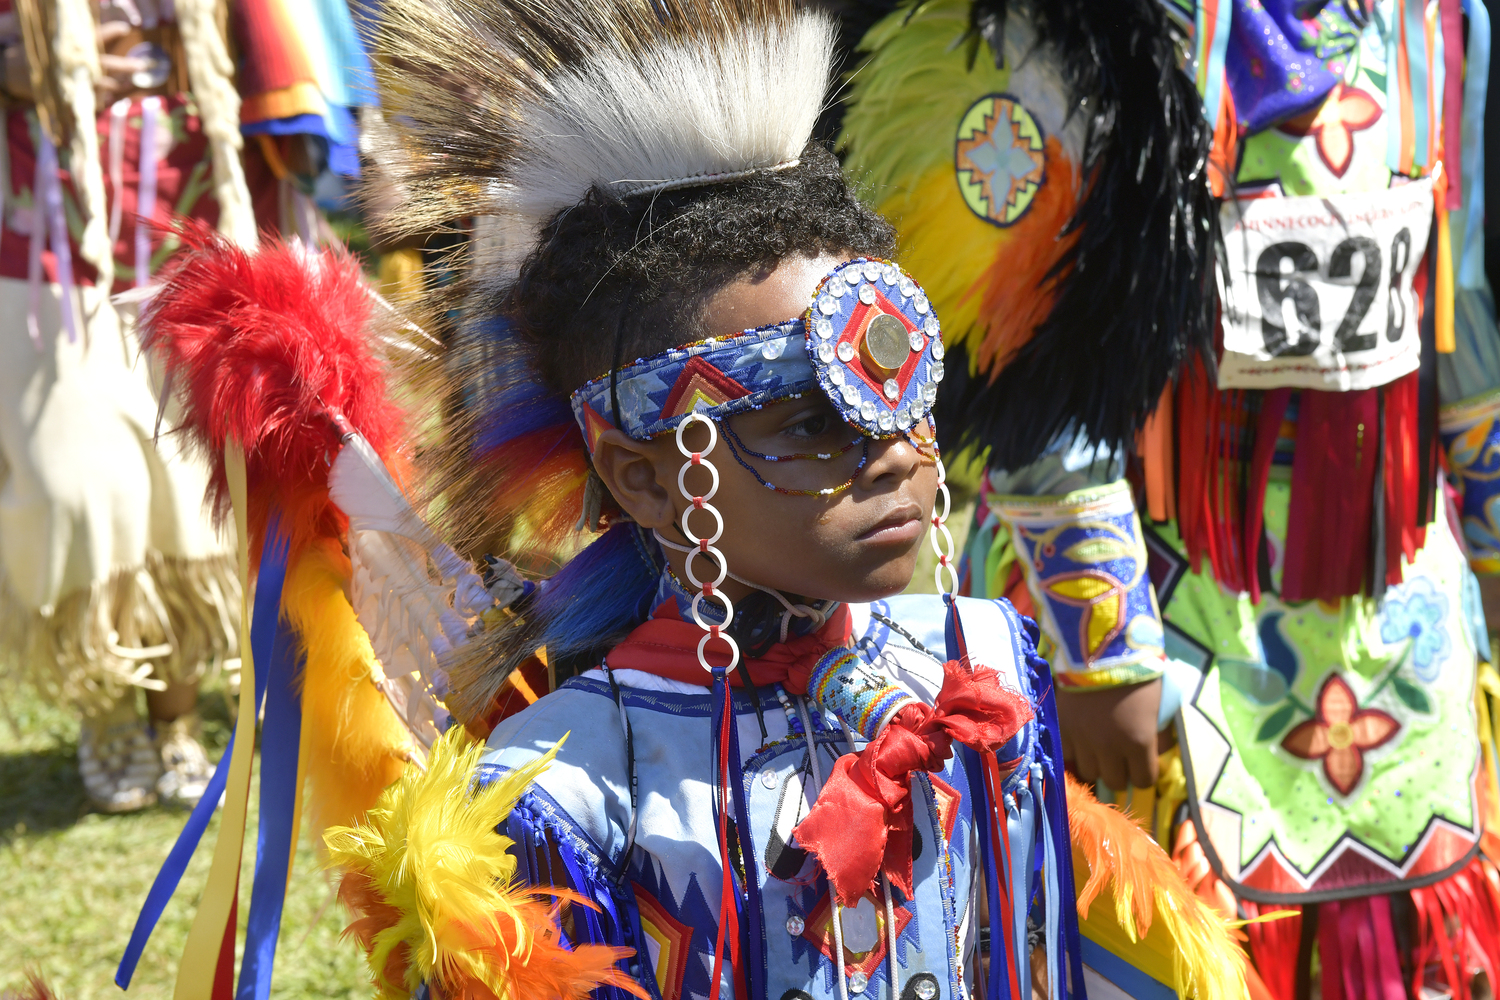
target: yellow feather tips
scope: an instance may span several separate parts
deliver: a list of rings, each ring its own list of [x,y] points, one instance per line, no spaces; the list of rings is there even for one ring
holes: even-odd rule
[[[1031,336],[1053,306],[1055,278],[1047,276],[1073,242],[1062,235],[1078,206],[1078,171],[1056,136],[1043,136],[1029,114],[1013,124],[996,117],[987,122],[1009,151],[1008,127],[1035,140],[1043,171],[1040,187],[1024,187],[1025,202],[1001,225],[981,216],[966,199],[958,171],[960,130],[986,124],[985,116],[971,113],[985,96],[1007,94],[1013,84],[1010,70],[998,68],[987,44],[963,41],[970,22],[968,0],[936,0],[892,13],[868,32],[862,44],[869,57],[849,79],[849,105],[840,142],[848,172],[879,210],[899,228],[903,262],[922,283],[943,323],[945,342],[968,344],[971,369],[993,375]],[[1005,216],[1006,191],[989,192],[987,179],[983,190],[994,213]],[[981,188],[970,181],[970,197],[978,197]]]
[[[522,794],[553,759],[558,748],[474,791],[474,773],[485,746],[470,743],[462,727],[455,726],[433,746],[426,772],[413,766],[381,799],[363,824],[329,830],[325,836],[331,865],[343,870],[339,894],[357,917],[347,931],[365,946],[381,1000],[406,999],[424,981],[439,987],[434,995],[469,1000],[580,1000],[602,983],[640,992],[613,964],[630,950],[587,945],[564,949],[554,918],[555,899],[586,905],[572,892],[517,886],[513,841],[497,832]]]
[[[289,568],[282,594],[282,615],[301,636],[306,657],[302,680],[303,726],[299,757],[310,786],[304,805],[314,830],[358,821],[400,775],[412,745],[411,736],[372,681],[372,673],[379,668],[367,634],[357,620],[344,590],[350,574],[349,562],[334,539],[322,539],[310,544]]]
[[[1249,1000],[1244,971],[1245,955],[1235,942],[1233,928],[1192,893],[1165,852],[1123,812],[1097,802],[1090,792],[1069,777],[1067,792],[1076,884],[1080,886],[1077,905],[1083,934],[1152,977],[1175,988],[1179,997],[1195,1000]],[[1102,896],[1114,905],[1092,906]]]
[[[943,167],[952,175],[955,133],[972,101],[985,94],[1005,91],[1010,82],[1010,70],[996,68],[990,49],[982,42],[977,52],[961,42],[969,28],[970,0],[932,0],[915,8],[904,7],[887,16],[867,33],[860,46],[869,58],[849,77],[848,108],[841,144],[853,174],[881,197],[908,186],[911,179]]]

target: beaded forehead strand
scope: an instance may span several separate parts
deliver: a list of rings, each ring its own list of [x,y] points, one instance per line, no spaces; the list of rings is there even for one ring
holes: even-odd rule
[[[727,420],[723,425],[730,453],[742,467],[749,471],[759,484],[781,494],[795,496],[832,496],[849,489],[858,478],[868,462],[869,456],[869,438],[862,437],[833,453],[813,453],[778,456],[756,452],[745,446]],[[828,462],[839,458],[853,448],[856,443],[862,447],[862,453],[857,466],[845,481],[836,486],[817,489],[791,489],[779,486],[765,479],[757,469],[745,459],[744,454],[770,462],[782,462],[795,460]]]
[[[672,431],[692,411],[720,420],[810,391],[822,391],[844,421],[864,437],[882,439],[907,433],[930,413],[945,372],[941,327],[923,290],[896,263],[858,257],[833,269],[817,286],[808,309],[798,317],[731,336],[708,338],[615,368],[579,388],[572,396],[573,410],[591,451],[603,428],[616,426],[638,441]]]

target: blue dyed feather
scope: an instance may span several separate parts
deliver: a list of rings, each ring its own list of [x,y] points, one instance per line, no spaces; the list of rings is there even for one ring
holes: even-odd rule
[[[633,523],[623,522],[613,526],[569,562],[541,587],[534,606],[536,614],[545,622],[542,638],[550,656],[561,656],[590,649],[623,634],[644,621],[650,611],[649,602],[657,588],[660,566],[641,538],[641,529]]]
[[[497,316],[475,323],[470,329],[490,363],[488,370],[477,381],[470,401],[474,418],[473,448],[476,455],[482,455],[528,434],[556,426],[571,428],[575,418],[567,399],[548,389],[538,377],[530,351],[517,341],[512,325],[503,317]]]

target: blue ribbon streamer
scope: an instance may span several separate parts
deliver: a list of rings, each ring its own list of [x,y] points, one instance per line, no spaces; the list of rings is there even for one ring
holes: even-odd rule
[[[1477,0],[1464,0],[1464,10],[1469,19],[1463,111],[1461,160],[1465,222],[1462,228],[1454,227],[1454,233],[1463,232],[1463,245],[1455,248],[1457,287],[1470,290],[1482,288],[1486,279],[1484,264],[1484,227],[1485,205],[1484,178],[1484,133],[1486,94],[1491,54],[1491,32],[1490,19],[1485,5]]]
[[[1017,787],[1011,800],[1007,802],[1007,819],[1009,830],[1011,859],[1010,886],[1013,910],[1012,941],[1017,957],[1018,996],[1031,997],[1033,989],[1028,944],[1028,919],[1032,896],[1031,885],[1038,832],[1043,822],[1038,806],[1027,784]]]
[[[269,660],[257,659],[267,677],[264,718],[262,722],[260,804],[256,860],[237,1000],[268,1000],[276,948],[289,877],[293,845],[302,708],[295,678],[302,659],[298,634],[277,616]]]
[[[988,906],[991,956],[990,975],[985,994],[987,1000],[997,1000],[1004,995],[1001,991],[1002,987],[1008,985],[1009,977],[1003,962],[997,963],[993,958],[997,939],[1004,940],[999,895],[999,883],[1003,876],[1001,860],[994,857],[985,825],[988,821],[988,812],[984,810],[984,819],[980,821],[981,808],[987,801],[982,761],[978,752],[966,747],[960,747],[955,751],[963,757],[972,802],[979,805],[974,810],[978,832],[977,838],[980,864],[984,874],[983,886]]]
[[[116,973],[115,982],[123,990],[128,990],[142,953],[168,902],[174,893],[224,793],[233,750],[233,732],[203,795],[193,809],[186,824],[159,871],[142,907]],[[287,566],[288,538],[281,530],[279,512],[273,511],[267,529],[257,582],[251,637],[252,655],[260,664],[269,662],[278,614],[281,592]],[[258,710],[266,691],[266,671],[257,669],[252,710]]]
[[[1413,115],[1414,132],[1413,168],[1426,167],[1430,134],[1428,112],[1429,74],[1427,62],[1425,4],[1419,0],[1406,0],[1405,13],[1406,48],[1408,60],[1410,83],[1410,98]]]
[[[1377,4],[1372,12],[1379,25],[1385,43],[1386,65],[1385,87],[1386,97],[1387,168],[1393,173],[1400,172],[1400,152],[1402,140],[1402,124],[1401,101],[1407,99],[1399,87],[1398,66],[1400,39],[1400,13],[1398,8],[1391,8],[1392,18],[1390,23],[1385,22],[1381,8]]]
[[[1064,905],[1072,905],[1072,897],[1063,900],[1059,872],[1060,860],[1051,822],[1042,822],[1045,892],[1043,899],[1044,909],[1045,943],[1049,973],[1048,994],[1054,1000],[1071,995],[1068,988],[1066,931],[1061,931]],[[1034,794],[1040,797],[1045,796],[1040,767],[1033,764],[1032,783]]]
[[[613,926],[618,926],[618,914],[614,912],[608,888],[586,873],[573,844],[566,838],[559,837],[555,844],[558,856],[566,872],[568,881],[573,889],[600,908],[582,907],[573,909],[575,920],[574,936],[570,944],[575,945],[585,944],[606,945],[617,944],[610,938],[600,911],[606,910]]]
[[[1064,847],[1071,844],[1070,829],[1067,816],[1066,793],[1061,742],[1053,679],[1045,661],[1038,660],[1038,682],[1041,693],[1039,700],[1040,718],[1045,730],[1042,753],[1045,776],[1041,795],[1045,818],[1054,844]],[[1060,910],[1067,967],[1072,988],[1068,995],[1081,1000],[1086,1000],[1086,991],[1082,975],[1081,940],[1076,904],[1076,892],[1070,850],[1066,854],[1059,850],[1055,867],[1059,895],[1064,904]]]
[[[1082,940],[1083,957],[1089,967],[1135,1000],[1176,1000],[1177,996],[1175,989],[1165,985],[1087,937]]]
[[[1199,3],[1195,14],[1196,26],[1200,42],[1198,58],[1206,63],[1205,87],[1202,94],[1203,112],[1212,130],[1217,128],[1225,79],[1224,67],[1230,34],[1230,18],[1234,4],[1229,0],[1220,0],[1216,13],[1211,41],[1205,52],[1200,40],[1208,36],[1205,8]]]

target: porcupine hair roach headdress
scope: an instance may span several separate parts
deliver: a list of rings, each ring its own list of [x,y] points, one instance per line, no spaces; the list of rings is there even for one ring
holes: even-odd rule
[[[863,37],[864,61],[851,77],[841,140],[850,172],[868,187],[877,207],[900,226],[904,260],[924,281],[947,330],[953,369],[936,409],[944,445],[990,448],[990,465],[1010,469],[1030,463],[1060,433],[1070,428],[1095,443],[1130,444],[1185,355],[1212,347],[1211,253],[1215,213],[1204,177],[1210,134],[1191,80],[1179,70],[1176,46],[1159,0],[932,0],[895,9]]]
[[[578,523],[598,524],[600,489],[590,488],[586,445],[567,398],[586,381],[636,359],[694,339],[697,307],[708,293],[751,268],[800,252],[890,253],[891,228],[855,200],[830,153],[808,142],[828,90],[834,31],[831,21],[786,0],[571,0],[543,5],[512,0],[485,4],[396,0],[385,5],[373,38],[391,136],[378,155],[399,190],[386,229],[416,233],[465,216],[479,219],[457,306],[462,315],[442,361],[447,413],[431,476],[434,516],[460,548],[475,552],[522,518],[532,538],[555,544]],[[644,617],[659,569],[657,549],[629,523],[613,523],[605,505],[606,533],[545,584],[506,627],[491,630],[452,670],[458,717],[480,715],[509,670],[543,644],[554,662],[618,637]]]

